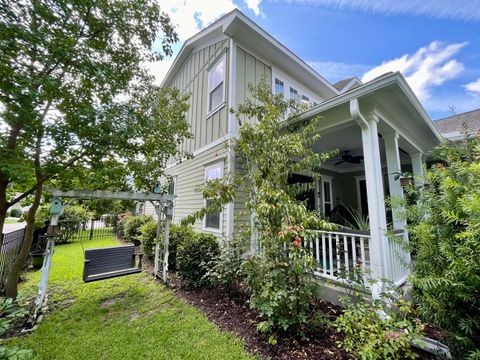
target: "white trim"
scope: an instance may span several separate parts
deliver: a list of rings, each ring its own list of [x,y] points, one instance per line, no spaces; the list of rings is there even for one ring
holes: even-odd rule
[[[361,196],[360,181],[365,181],[365,175],[354,176],[356,184],[357,200],[357,208],[362,214],[363,212],[361,201]]]
[[[190,56],[191,56],[195,53],[208,47],[215,44],[216,43],[224,40],[230,38],[224,34],[222,34],[208,41],[201,43],[200,45],[193,48],[191,53]],[[226,48],[222,50],[222,51],[227,49]]]
[[[226,102],[225,100],[221,103],[215,108],[214,109],[207,113],[205,119],[211,117],[216,113],[222,109],[222,108],[226,106]],[[225,90],[224,88],[224,92],[225,94]],[[210,95],[208,94],[207,94],[208,96]]]
[[[237,56],[237,52],[236,50],[237,46],[234,40],[230,37],[229,50],[230,48],[229,55],[228,82],[228,109],[234,108],[237,106],[236,99],[236,94],[237,72],[236,66]],[[228,133],[238,134],[237,123],[235,114],[228,111]]]
[[[326,217],[326,213],[325,204],[326,204],[325,197],[324,184],[327,183],[329,184],[329,193],[330,201],[327,203],[330,204],[330,211],[332,211],[334,206],[333,205],[333,177],[331,176],[325,175],[321,175],[321,205],[322,215]]]
[[[283,82],[284,86],[284,90],[283,94],[285,99],[290,99],[290,88],[294,88],[298,93],[298,99],[301,100],[302,95],[309,97],[309,102],[312,107],[314,102],[318,104],[322,103],[324,100],[299,82],[286,75],[277,68],[272,66],[272,93],[276,94],[275,93],[275,80],[276,78]]]
[[[207,173],[209,169],[216,168],[220,167],[220,177],[218,178],[223,178],[224,174],[224,159],[222,159],[205,165],[204,168],[204,179],[205,181],[209,180],[207,177]],[[203,230],[217,234],[223,234],[223,212],[225,211],[221,210],[219,214],[219,229],[215,228],[207,227],[206,224],[206,217],[205,215],[203,219],[202,230]],[[207,204],[207,199],[204,199],[204,206],[208,205]]]
[[[193,156],[196,156],[220,144],[228,140],[234,136],[231,134],[227,134],[217,139],[201,148],[193,152]]]

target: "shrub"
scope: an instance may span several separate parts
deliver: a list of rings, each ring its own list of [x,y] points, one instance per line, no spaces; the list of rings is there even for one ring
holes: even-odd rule
[[[410,277],[415,289],[420,313],[429,321],[453,333],[455,339],[459,340],[456,347],[464,353],[458,357],[466,357],[468,352],[480,351],[480,300],[479,292],[480,260],[480,138],[476,137],[457,144],[445,144],[437,149],[436,157],[443,160],[442,164],[433,165],[427,172],[423,181],[427,184],[421,189],[409,188],[409,198],[418,199],[416,204],[407,206],[407,212],[411,224],[410,229],[412,249],[416,255],[414,271]]]
[[[91,217],[91,215],[86,209],[81,206],[75,205],[71,205],[66,207],[63,213],[59,219],[59,229],[58,236],[56,242],[60,244],[62,243],[66,243],[72,240],[75,233],[79,230],[81,225],[89,221]]]
[[[127,213],[125,213],[117,216],[115,227],[116,227],[116,233],[119,238],[124,239],[125,239],[125,226],[127,219],[131,216]]]
[[[176,270],[176,263],[177,247],[184,239],[188,239],[192,237],[194,233],[191,227],[172,224],[170,225],[169,246],[169,262],[168,266],[169,270]],[[141,227],[141,231],[142,253],[149,257],[154,257],[156,238],[157,222],[148,222]],[[163,242],[164,233],[162,231],[162,237],[161,241]]]
[[[124,224],[124,231],[125,239],[133,243],[138,246],[141,242],[141,227],[145,224],[149,222],[154,222],[153,217],[148,215],[141,215],[139,216],[131,216],[127,218]]]
[[[219,246],[216,238],[213,234],[199,233],[195,233],[192,237],[186,238],[178,245],[176,259],[176,264],[179,275],[193,287],[200,287],[209,285],[209,281],[205,276],[208,270],[208,266],[212,264],[214,260],[219,254]]]
[[[10,212],[10,216],[16,218],[18,218],[22,216],[22,210],[18,209],[12,209]]]
[[[233,285],[239,283],[242,276],[241,269],[242,271],[242,265],[245,260],[245,256],[248,246],[246,237],[237,236],[225,240],[220,243],[220,255],[214,260],[212,264],[209,264],[209,269],[206,274],[212,286],[225,288],[230,290]]]
[[[417,357],[411,346],[412,342],[418,341],[422,334],[423,326],[413,315],[413,307],[411,303],[393,295],[395,292],[390,292],[383,294],[382,298],[371,301],[366,300],[365,293],[355,292],[352,297],[348,296],[343,296],[342,301],[345,306],[344,312],[337,318],[335,323],[338,331],[344,334],[345,338],[337,343],[356,358],[368,360],[395,359],[413,359]]]
[[[0,336],[2,336],[11,328],[14,323],[23,319],[29,314],[28,310],[19,306],[13,299],[9,298],[0,297]],[[16,347],[7,347],[0,345],[0,359],[23,360],[28,360],[33,358],[33,351]]]
[[[311,319],[313,302],[318,298],[321,286],[314,273],[314,260],[311,256],[309,250],[302,247],[302,241],[305,236],[304,230],[298,226],[290,226],[279,233],[276,245],[270,244],[269,250],[253,257],[246,261],[243,268],[251,294],[250,305],[261,314],[263,321],[258,324],[258,329],[262,332],[272,332],[278,329],[285,331],[291,330],[301,335],[305,334],[306,328]],[[288,254],[283,249],[287,243]]]

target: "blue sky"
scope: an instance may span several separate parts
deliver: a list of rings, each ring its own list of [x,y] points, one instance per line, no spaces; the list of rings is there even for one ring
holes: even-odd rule
[[[387,71],[401,71],[433,119],[450,115],[449,107],[453,105],[458,113],[480,108],[480,0],[289,0],[161,0],[160,4],[163,10],[171,14],[172,20],[177,24],[181,42],[236,6],[272,35],[310,64],[329,81],[334,82],[350,76],[357,76],[365,82]],[[160,79],[171,64],[172,59],[151,67]]]

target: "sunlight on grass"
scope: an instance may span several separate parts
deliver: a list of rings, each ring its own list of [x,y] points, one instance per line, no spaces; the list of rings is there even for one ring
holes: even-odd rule
[[[29,336],[11,342],[22,347],[34,349],[38,359],[212,359],[252,359],[244,350],[242,342],[231,334],[222,332],[200,312],[177,297],[173,292],[157,282],[150,276],[145,273],[86,284],[81,281],[83,265],[83,251],[80,243],[56,246],[50,281],[50,289],[49,306],[54,309],[40,324],[37,330]],[[28,273],[28,280],[22,285],[21,290],[24,296],[34,293],[40,272]],[[112,238],[99,240],[95,239],[84,241],[85,248],[90,248],[117,245],[118,241]]]

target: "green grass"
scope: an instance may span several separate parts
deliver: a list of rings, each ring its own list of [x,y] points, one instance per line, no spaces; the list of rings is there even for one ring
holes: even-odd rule
[[[16,345],[34,350],[38,359],[120,359],[124,360],[133,359],[253,359],[245,352],[242,342],[230,333],[222,332],[206,318],[206,316],[180,299],[170,290],[157,282],[149,275],[144,273],[86,284],[81,281],[83,261],[82,246],[78,243],[56,246],[50,279],[49,305],[52,310],[31,335],[11,341],[9,345]],[[39,273],[28,273],[28,279],[21,287],[22,296],[30,296],[35,294]],[[117,239],[85,240],[83,245],[88,248],[109,246],[118,244]]]

